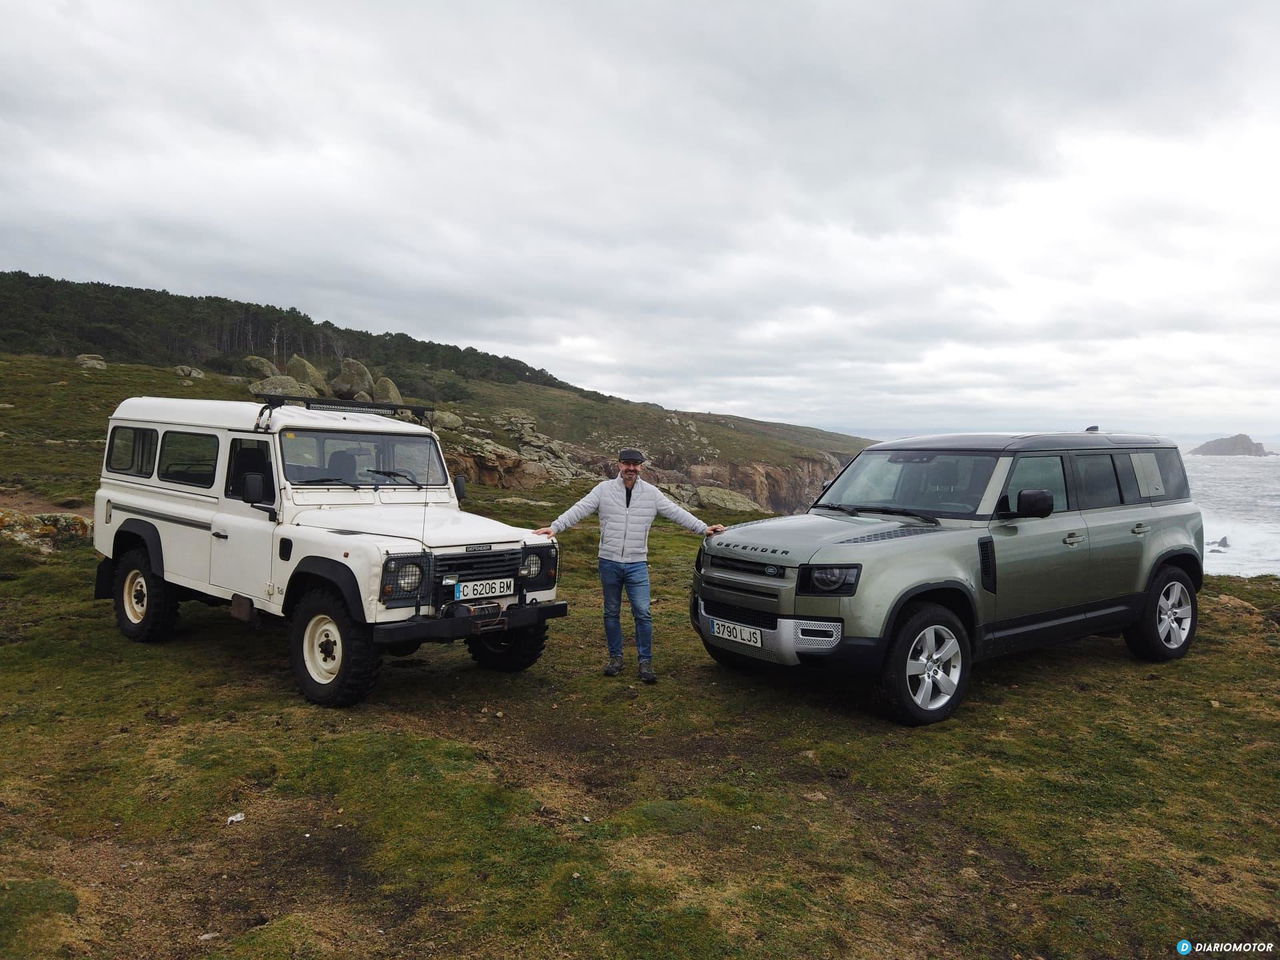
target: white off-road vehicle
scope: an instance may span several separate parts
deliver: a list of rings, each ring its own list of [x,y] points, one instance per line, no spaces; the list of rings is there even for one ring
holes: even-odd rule
[[[521,671],[537,661],[545,646],[548,619],[567,615],[567,604],[556,600],[557,545],[530,532],[462,511],[463,477],[451,484],[436,435],[426,427],[382,414],[421,408],[263,396],[261,403],[140,397],[123,401],[112,416],[95,509],[94,545],[104,557],[97,570],[95,597],[113,599],[118,627],[127,637],[148,643],[171,634],[181,600],[228,604],[233,617],[254,623],[264,616],[288,619],[291,664],[303,696],[323,706],[350,705],[365,697],[376,681],[382,654],[409,655],[424,642],[465,641],[473,658],[486,668]]]

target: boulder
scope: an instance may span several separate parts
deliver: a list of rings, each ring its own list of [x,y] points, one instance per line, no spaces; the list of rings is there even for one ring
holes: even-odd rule
[[[179,365],[174,368],[175,374],[181,378],[189,379],[193,380],[198,379],[204,379],[205,375],[201,370],[187,365]]]
[[[364,391],[360,391],[350,398],[355,401],[364,403],[368,403],[373,401],[372,395]]]
[[[463,425],[462,419],[456,415],[447,411],[443,411],[437,410],[427,416],[433,425],[433,429],[458,430],[462,429]]]
[[[242,362],[248,370],[259,378],[264,379],[280,376],[281,372],[272,362],[260,356],[251,355],[245,357]]]
[[[741,494],[731,490],[708,486],[698,486],[696,489],[699,506],[738,512],[768,512],[761,505]]]
[[[75,361],[81,368],[88,369],[105,369],[107,365],[101,355],[85,354],[81,354],[76,356]]]
[[[343,399],[359,399],[359,394],[364,393],[367,399],[371,399],[374,389],[374,381],[368,369],[359,361],[346,357],[342,362],[341,369],[337,377],[330,381],[329,386],[334,396]]]
[[[318,396],[316,390],[311,386],[298,383],[294,378],[289,376],[278,375],[254,382],[249,387],[249,391],[254,394],[262,394],[308,398],[314,398]]]
[[[379,402],[402,404],[404,400],[394,381],[386,377],[381,377],[375,382],[372,397]]]
[[[318,395],[328,395],[329,387],[322,374],[304,358],[294,353],[287,363],[285,373],[295,379],[298,383],[310,386],[316,390]]]

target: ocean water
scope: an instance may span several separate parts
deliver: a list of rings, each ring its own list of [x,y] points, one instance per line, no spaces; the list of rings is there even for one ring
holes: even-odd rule
[[[1184,452],[1183,459],[1191,486],[1192,497],[1200,507],[1204,518],[1206,549],[1204,564],[1206,573],[1246,576],[1262,574],[1280,574],[1280,456],[1259,457],[1193,456]],[[1211,543],[1225,539],[1225,545]]]

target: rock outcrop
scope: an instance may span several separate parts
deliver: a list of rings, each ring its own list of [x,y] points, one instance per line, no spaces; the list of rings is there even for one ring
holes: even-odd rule
[[[318,395],[315,389],[308,385],[299,383],[291,376],[276,375],[253,383],[248,388],[250,393],[309,398],[313,398]]]
[[[1231,437],[1212,440],[1205,443],[1190,451],[1192,455],[1234,456],[1266,456],[1271,455],[1261,443],[1255,443],[1247,434],[1238,434]]]
[[[243,366],[259,379],[265,379],[281,375],[281,371],[270,361],[260,356],[251,355],[243,358],[242,362]]]
[[[46,513],[30,515],[13,510],[0,509],[0,537],[37,549],[43,554],[52,553],[60,544],[80,539],[86,539],[92,536],[92,521],[72,513]]]
[[[364,394],[366,400],[371,399],[375,388],[373,377],[363,363],[351,358],[346,358],[342,360],[341,371],[329,384],[333,396],[349,400],[360,399],[359,394]]]
[[[372,393],[373,399],[380,402],[399,404],[405,403],[401,394],[394,381],[385,376],[377,379],[374,385]]]
[[[843,466],[836,457],[825,453],[818,453],[810,457],[794,457],[788,466],[751,462],[716,461],[691,465],[687,470],[696,486],[713,486],[738,492],[772,512],[791,513],[808,507],[820,492],[822,488]]]
[[[329,387],[322,374],[309,362],[301,356],[294,354],[287,363],[285,373],[293,378],[300,384],[312,387],[319,396],[325,396],[329,394]]]
[[[205,374],[197,368],[192,367],[188,365],[179,365],[174,367],[175,374],[179,377],[192,380],[201,379],[205,379]]]
[[[101,355],[82,354],[76,356],[75,361],[81,368],[88,369],[105,369],[107,365]]]

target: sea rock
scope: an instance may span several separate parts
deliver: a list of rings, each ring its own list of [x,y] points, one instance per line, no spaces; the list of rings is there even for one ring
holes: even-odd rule
[[[82,354],[76,356],[75,361],[81,368],[88,369],[105,369],[107,365],[101,355],[87,354]]]
[[[293,377],[280,375],[253,382],[248,388],[251,393],[257,395],[262,394],[293,397],[314,398],[318,396],[316,390],[311,386],[299,383]]]
[[[1209,441],[1190,451],[1192,455],[1232,456],[1266,456],[1271,455],[1261,443],[1255,443],[1247,434],[1238,434],[1233,436]]]
[[[365,365],[354,359],[346,358],[342,360],[341,369],[337,377],[330,381],[329,386],[334,396],[343,399],[359,399],[358,394],[364,393],[367,399],[371,399],[374,391],[374,380]]]
[[[322,374],[304,358],[294,353],[287,363],[285,373],[295,379],[298,383],[310,386],[317,391],[317,394],[322,396],[329,394],[329,387]]]
[[[270,361],[260,356],[251,355],[245,357],[242,362],[245,368],[261,379],[265,379],[282,375],[280,370]]]
[[[175,374],[181,378],[189,379],[193,380],[198,379],[204,379],[205,375],[200,369],[186,365],[179,365],[174,368]]]
[[[394,382],[390,378],[383,376],[375,382],[372,394],[374,401],[399,404],[404,402],[402,395]]]

